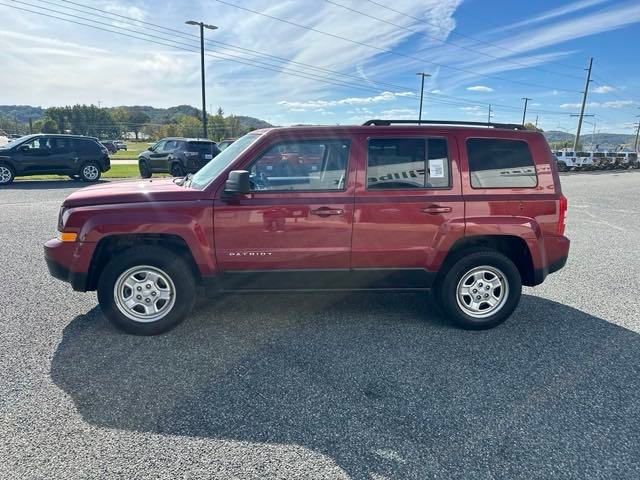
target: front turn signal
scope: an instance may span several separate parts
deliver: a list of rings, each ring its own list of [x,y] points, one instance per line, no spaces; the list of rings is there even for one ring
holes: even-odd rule
[[[77,233],[67,232],[60,232],[59,235],[59,240],[63,242],[75,242],[77,239]]]

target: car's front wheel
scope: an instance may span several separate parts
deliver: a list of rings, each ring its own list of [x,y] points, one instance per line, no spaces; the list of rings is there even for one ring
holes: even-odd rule
[[[194,276],[188,264],[180,257],[162,247],[146,246],[131,249],[116,257],[108,263],[100,277],[98,284],[98,297],[100,305],[107,318],[118,327],[130,333],[138,335],[156,335],[167,331],[179,324],[190,312],[194,305],[196,288]]]
[[[101,176],[101,170],[98,164],[94,162],[88,162],[83,164],[80,170],[79,174],[82,181],[87,182],[95,182],[99,180]]]
[[[450,318],[456,325],[466,329],[479,330],[492,328],[502,323],[509,318],[518,305],[521,296],[522,284],[520,273],[512,261],[507,257],[495,251],[489,250],[475,250],[466,252],[455,261],[444,275],[442,282],[438,289],[440,302],[446,317]]]
[[[0,185],[7,185],[13,182],[14,178],[15,178],[15,174],[11,166],[6,164],[0,163]]]

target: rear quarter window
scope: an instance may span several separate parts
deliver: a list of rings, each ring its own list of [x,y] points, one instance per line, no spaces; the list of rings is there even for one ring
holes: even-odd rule
[[[95,142],[90,140],[80,139],[74,139],[73,142],[76,150],[81,153],[94,154],[100,151],[100,146]]]
[[[483,138],[467,139],[467,150],[472,188],[532,188],[537,186],[537,179],[536,170],[532,154],[528,143],[524,141],[504,139]]]

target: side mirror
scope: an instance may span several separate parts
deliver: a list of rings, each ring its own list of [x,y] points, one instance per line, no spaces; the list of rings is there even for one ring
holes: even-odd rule
[[[30,151],[30,149],[29,145],[23,145],[18,148],[18,150],[21,152],[26,152]]]
[[[250,194],[250,175],[248,171],[242,170],[236,170],[230,172],[227,180],[225,186],[224,192],[225,196],[232,196],[240,194]]]

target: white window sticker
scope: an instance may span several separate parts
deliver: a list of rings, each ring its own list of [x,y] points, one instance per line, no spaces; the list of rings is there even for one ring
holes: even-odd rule
[[[444,169],[444,159],[433,159],[429,161],[429,178],[445,178]]]

